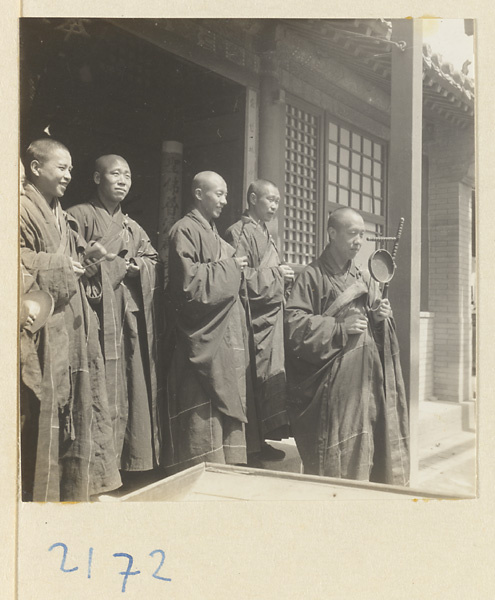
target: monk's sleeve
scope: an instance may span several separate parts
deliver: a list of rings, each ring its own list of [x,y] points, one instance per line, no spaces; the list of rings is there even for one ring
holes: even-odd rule
[[[113,289],[116,290],[127,274],[127,266],[124,258],[118,256],[112,261],[106,261],[98,266],[98,273],[92,277],[87,278],[86,293],[89,300],[93,302],[101,296],[101,271],[102,265]],[[88,214],[88,208],[86,204],[80,204],[69,208],[67,212],[77,224],[79,234],[84,240],[87,243],[91,242],[94,238],[95,225],[94,216]]]
[[[39,287],[35,279],[25,268],[23,264],[21,264],[21,295],[29,292],[39,290]]]
[[[160,315],[161,310],[153,311],[152,308],[153,304],[161,301],[161,292],[163,284],[163,276],[162,265],[157,252],[153,247],[146,233],[142,228],[138,226],[136,233],[139,237],[139,242],[137,246],[136,256],[132,260],[139,268],[139,273],[138,277],[128,279],[129,288],[136,284],[140,286],[140,291],[143,302],[147,327],[150,331],[151,336],[162,326],[155,321]]]
[[[174,231],[170,238],[170,254],[169,261],[170,279],[173,284],[173,294],[183,313],[194,319],[200,319],[209,313],[213,313],[233,303],[238,296],[241,282],[241,270],[234,258],[226,258],[218,261],[206,262],[201,262],[198,254],[198,250],[203,242],[194,230],[185,228]]]
[[[150,240],[146,232],[139,226],[136,233],[139,239],[138,248],[135,258],[140,258],[149,261],[150,263],[157,264],[159,261],[158,253],[157,252],[152,245]]]
[[[148,286],[153,287],[156,279],[161,275],[159,270],[160,262],[158,254],[152,245],[148,235],[139,225],[133,233],[138,240],[136,253],[132,260],[135,264],[139,266],[139,277],[144,294]]]
[[[55,310],[66,305],[77,290],[77,279],[75,275],[70,257],[60,253],[49,253],[36,250],[38,244],[36,229],[21,209],[20,252],[22,265],[35,280],[40,289],[50,294],[54,301]]]
[[[286,349],[292,358],[305,360],[305,361],[319,366],[324,364],[331,359],[342,349],[346,342],[346,337],[343,331],[343,326],[335,318],[321,315],[318,283],[310,271],[303,271],[296,280],[285,308],[284,314]]]
[[[86,242],[89,242],[91,238],[89,230],[89,224],[87,216],[82,205],[76,205],[67,209],[67,219],[72,230],[81,238]],[[81,242],[78,238],[78,244],[81,245]]]
[[[81,226],[78,220],[71,214],[67,211],[66,216],[67,223],[69,227],[79,259],[82,261],[88,245],[88,241],[84,235],[84,231]]]
[[[284,296],[284,278],[278,266],[268,267],[259,267],[262,257],[256,255],[256,245],[249,240],[247,236],[243,236],[239,241],[238,246],[237,256],[247,256],[249,266],[246,268],[245,273],[251,310],[255,311],[264,307],[279,305],[282,303]]]

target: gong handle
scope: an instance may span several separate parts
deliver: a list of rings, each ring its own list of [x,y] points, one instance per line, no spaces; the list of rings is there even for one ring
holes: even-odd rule
[[[381,242],[388,241],[396,241],[396,237],[369,237],[368,236],[367,241]]]
[[[395,258],[397,254],[399,243],[400,238],[402,234],[405,219],[401,216],[399,223],[397,234],[395,239],[395,243],[392,252],[392,258],[395,262]]]

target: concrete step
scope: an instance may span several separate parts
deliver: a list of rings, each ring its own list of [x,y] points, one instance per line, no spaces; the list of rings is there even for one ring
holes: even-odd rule
[[[476,466],[475,401],[458,404],[439,401],[425,401],[420,404],[419,413],[418,443],[419,447],[419,468],[417,484],[419,488],[437,493],[446,493],[456,495],[474,495],[476,488]]]
[[[476,460],[475,435],[471,432],[464,431],[443,439],[444,440],[420,448],[420,455],[418,479],[417,484],[419,488],[437,493],[461,494],[474,495],[476,488]]]
[[[422,401],[419,407],[419,420],[418,429],[419,443],[420,447],[427,445],[429,441],[436,441],[444,439],[463,431],[475,432],[475,402],[453,403],[442,401]]]

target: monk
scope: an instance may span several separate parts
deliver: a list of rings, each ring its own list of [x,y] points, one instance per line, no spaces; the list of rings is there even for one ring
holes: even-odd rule
[[[163,460],[169,472],[180,470],[205,461],[221,463],[246,463],[245,425],[247,420],[246,397],[247,342],[243,309],[239,299],[242,271],[248,265],[246,256],[234,256],[234,249],[219,237],[214,223],[227,203],[227,184],[221,176],[211,171],[197,173],[192,182],[193,209],[175,224],[170,231],[169,281],[166,292],[171,317],[166,320],[174,328],[169,333],[171,362],[167,384],[168,413],[167,418],[167,446]]]
[[[248,420],[248,427],[255,427],[261,442],[261,451],[257,457],[262,460],[283,460],[285,453],[266,443],[265,438],[271,436],[279,437],[288,423],[286,408],[286,384],[284,358],[283,319],[283,310],[285,286],[293,280],[294,272],[289,265],[283,264],[274,241],[268,230],[267,225],[273,218],[277,211],[280,200],[280,193],[276,185],[271,181],[260,179],[250,183],[247,194],[248,207],[240,219],[227,230],[225,238],[235,249],[237,254],[248,256],[248,266],[245,270],[247,321],[251,338],[251,363],[254,367],[254,405],[255,417]]]
[[[158,388],[156,366],[158,350],[160,299],[159,257],[142,227],[122,211],[121,205],[131,189],[132,175],[128,162],[119,155],[104,155],[96,160],[94,172],[95,192],[89,201],[72,207],[68,211],[78,223],[83,237],[89,243],[99,242],[116,258],[101,263],[95,276],[90,279],[86,290],[90,303],[98,316],[101,328],[100,336],[106,371],[107,388],[113,423],[114,441],[120,469],[124,472],[139,472],[151,470],[159,465],[161,436],[159,409],[159,397],[161,392]]]
[[[31,338],[21,354],[22,448],[35,447],[34,458],[35,464],[32,485],[26,484],[24,499],[39,501],[88,501],[91,497],[120,487],[121,481],[117,465],[105,381],[104,363],[99,344],[97,320],[86,299],[83,280],[97,268],[91,264],[98,256],[94,254],[91,261],[85,257],[86,244],[78,234],[77,223],[62,210],[59,199],[63,196],[71,178],[72,163],[70,153],[64,145],[50,138],[35,140],[28,148],[25,157],[26,182],[21,200],[21,261],[25,280],[30,281],[29,288],[37,288],[51,295],[54,302],[53,313],[37,333],[22,332]],[[22,456],[24,474],[31,471],[25,463],[29,456]],[[100,258],[106,254],[102,248]]]
[[[399,358],[399,351],[390,302],[382,298],[378,287],[369,274],[356,266],[354,259],[361,246],[365,230],[363,219],[358,212],[346,207],[333,211],[328,222],[329,243],[319,258],[306,267],[297,278],[286,306],[285,321],[287,370],[289,393],[288,409],[291,426],[304,466],[305,473],[407,486],[409,479],[409,443],[408,412]]]

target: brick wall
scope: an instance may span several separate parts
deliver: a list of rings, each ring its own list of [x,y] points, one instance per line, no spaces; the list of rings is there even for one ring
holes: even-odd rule
[[[458,402],[470,399],[471,369],[471,314],[470,291],[471,267],[471,194],[473,184],[470,174],[474,156],[473,129],[460,129],[437,122],[432,140],[428,145],[430,168],[429,193],[429,221],[430,255],[428,308],[435,313],[434,326],[434,394],[438,399]]]
[[[434,398],[434,313],[426,312],[420,312],[420,333],[419,354],[420,358],[419,387],[419,397],[420,401],[426,400],[430,400]]]

